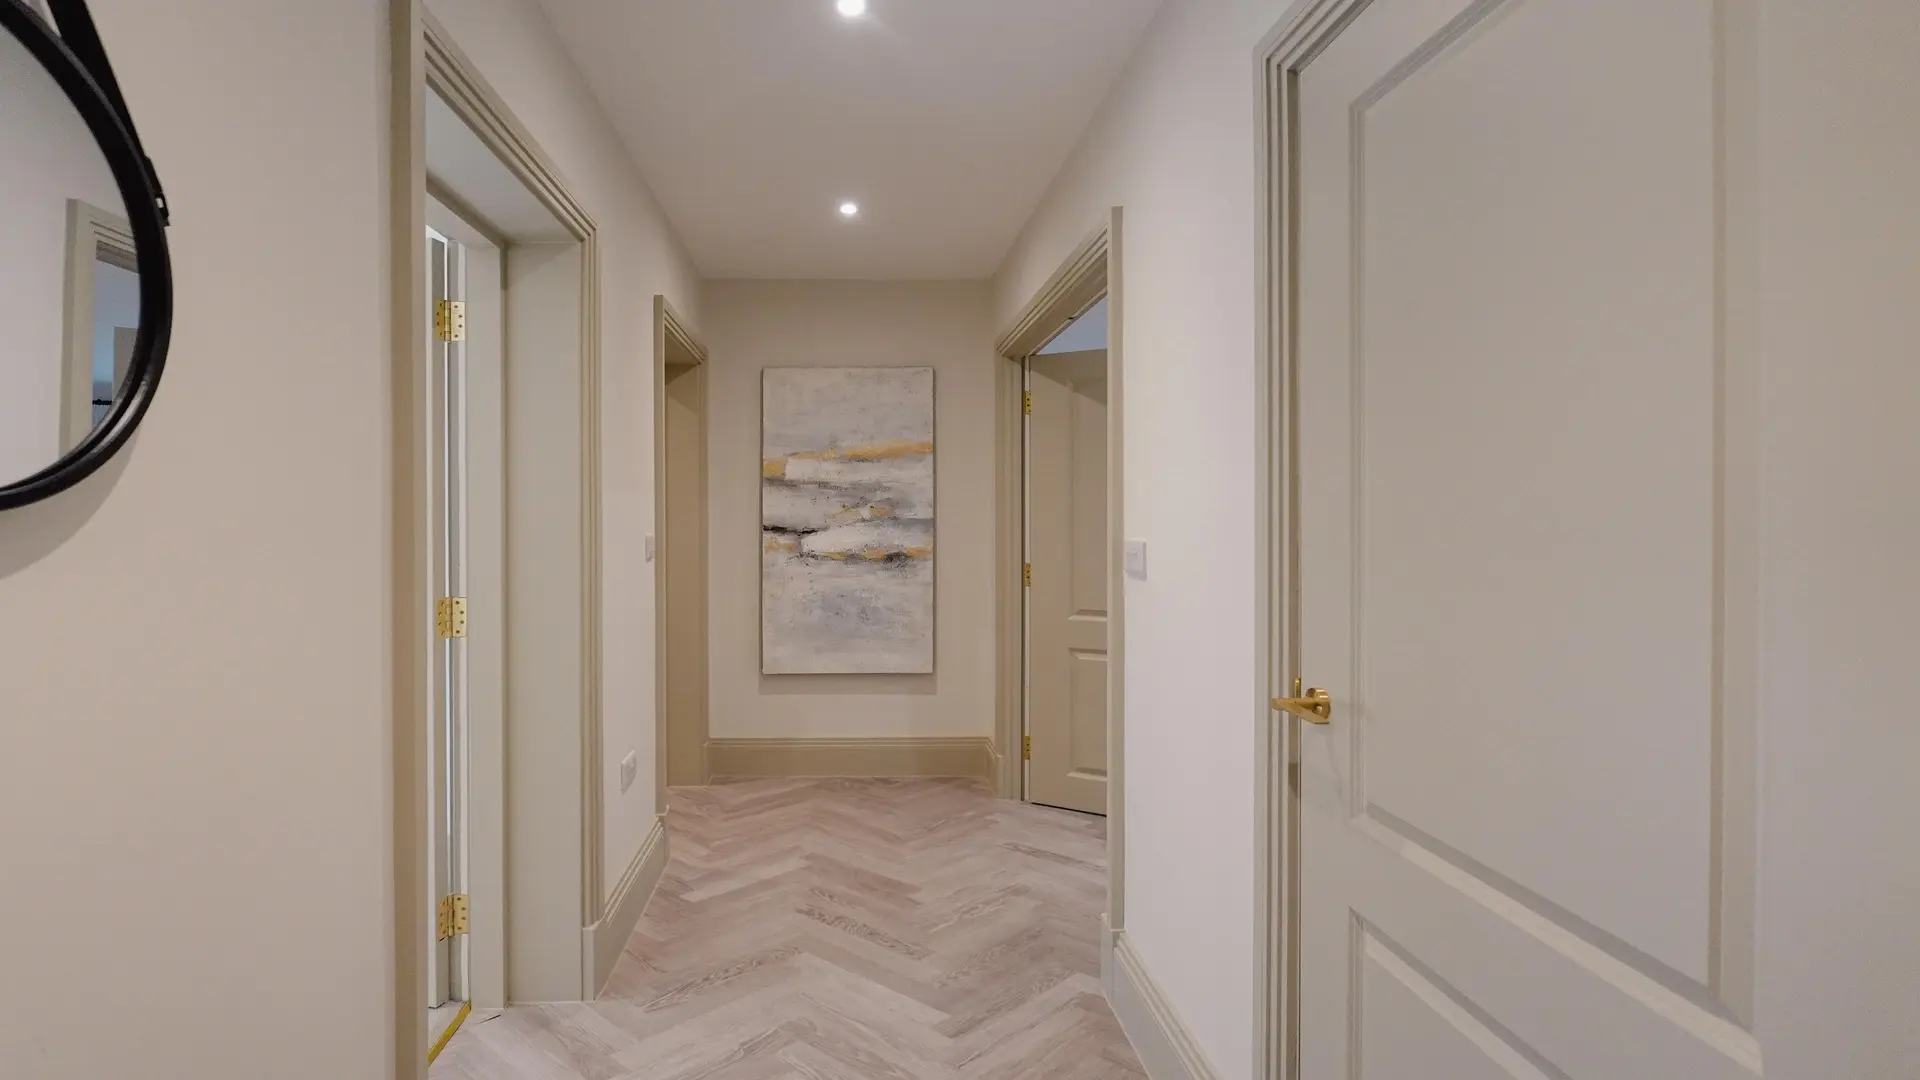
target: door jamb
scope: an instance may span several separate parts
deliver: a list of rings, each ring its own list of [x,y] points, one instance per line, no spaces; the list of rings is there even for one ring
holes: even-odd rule
[[[1124,927],[1125,839],[1124,758],[1125,587],[1124,568],[1124,385],[1122,257],[1123,208],[1113,206],[997,339],[997,500],[1000,524],[997,546],[996,636],[998,649],[993,779],[999,797],[1019,799],[1025,796],[1021,743],[1024,693],[1023,498],[1022,438],[1024,366],[1028,358],[1104,296],[1109,305],[1107,444],[1108,608],[1109,612],[1107,841],[1109,873],[1108,909],[1104,917],[1108,939]]]
[[[580,785],[581,927],[594,927],[604,906],[602,793],[600,299],[597,227],[539,145],[426,8],[423,0],[389,0],[390,278],[392,561],[390,592],[393,823],[394,1075],[401,1080],[425,1080],[428,1054],[425,953],[427,788],[423,781],[429,726],[426,679],[431,635],[424,605],[429,495],[422,482],[427,462],[426,302],[424,276],[426,213],[425,99],[431,87],[564,226],[578,244],[580,257],[581,587]]]
[[[667,691],[667,608],[662,598],[664,539],[660,526],[666,519],[666,375],[671,345],[676,344],[692,357],[698,366],[707,364],[709,351],[664,295],[655,294],[653,308],[653,493],[655,648],[656,815],[667,814],[668,754]],[[711,714],[699,717],[703,760]]]
[[[1297,294],[1298,223],[1296,94],[1298,74],[1366,9],[1372,0],[1300,0],[1274,25],[1255,51],[1257,182],[1256,406],[1259,441],[1256,468],[1256,647],[1263,660],[1251,700],[1256,744],[1256,968],[1253,1076],[1260,1080],[1296,1080],[1299,1069],[1299,844],[1297,719],[1278,720],[1269,703],[1299,669],[1297,331],[1292,315]]]

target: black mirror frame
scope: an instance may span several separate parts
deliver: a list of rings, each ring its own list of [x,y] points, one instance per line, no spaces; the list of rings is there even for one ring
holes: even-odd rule
[[[48,0],[58,33],[22,0],[0,0],[0,29],[18,39],[56,81],[86,123],[106,159],[120,191],[134,238],[140,283],[141,319],[124,383],[116,389],[111,411],[88,435],[49,466],[18,481],[0,485],[0,511],[22,506],[59,494],[94,473],[124,447],[144,417],[154,398],[169,348],[173,311],[173,284],[166,236],[167,206],[158,180],[142,149],[84,0]]]

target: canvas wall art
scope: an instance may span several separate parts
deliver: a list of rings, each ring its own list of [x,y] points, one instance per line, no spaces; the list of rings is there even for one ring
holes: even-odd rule
[[[770,674],[916,674],[933,672],[935,611],[934,371],[929,368],[771,368],[763,372],[762,579],[762,672]]]

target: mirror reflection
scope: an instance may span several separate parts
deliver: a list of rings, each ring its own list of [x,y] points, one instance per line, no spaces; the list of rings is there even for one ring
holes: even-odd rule
[[[0,485],[12,484],[55,464],[109,416],[124,387],[140,318],[140,282],[136,249],[118,185],[89,128],[56,81],[16,38],[0,33]]]

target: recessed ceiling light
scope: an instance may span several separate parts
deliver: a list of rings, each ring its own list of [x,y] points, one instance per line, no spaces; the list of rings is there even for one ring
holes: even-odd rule
[[[840,203],[838,209],[839,213],[844,217],[852,218],[859,214],[860,209],[857,203],[849,200]]]
[[[868,0],[836,0],[836,8],[840,15],[846,18],[857,18],[865,15],[868,9]]]

